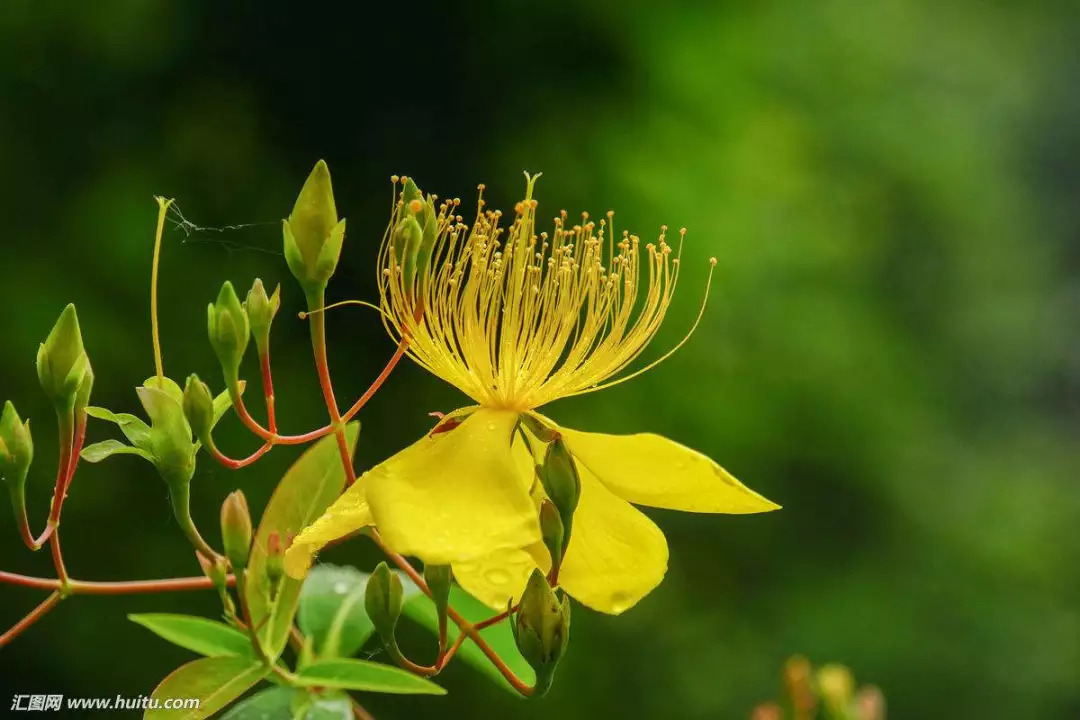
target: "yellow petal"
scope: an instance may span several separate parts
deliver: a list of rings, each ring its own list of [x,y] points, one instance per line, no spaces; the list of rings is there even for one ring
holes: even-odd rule
[[[296,536],[284,555],[284,568],[287,574],[298,579],[303,578],[312,564],[315,554],[326,545],[359,529],[373,524],[373,518],[365,499],[362,485],[358,482],[334,502],[326,512]]]
[[[504,549],[482,558],[453,564],[454,577],[467,592],[493,609],[506,610],[509,601],[518,601],[534,568],[539,567],[546,573],[550,568],[550,558],[545,547],[540,543],[525,549]]]
[[[635,504],[693,512],[742,514],[763,512],[779,509],[778,505],[746,487],[707,456],[661,436],[653,434],[615,435],[592,433],[560,428],[568,447],[580,463],[586,466],[616,495]]]
[[[573,520],[571,538],[559,575],[559,584],[575,599],[596,610],[612,614],[619,614],[630,608],[660,583],[667,569],[668,550],[665,537],[654,523],[624,500],[613,494],[586,468],[579,465],[581,480],[581,495]]]
[[[457,427],[449,431],[425,437],[365,474],[361,480],[377,526],[387,544],[398,553],[415,556],[428,563],[445,564],[482,557],[501,549],[526,547],[541,540],[535,509],[510,451],[511,434],[517,421],[517,412],[479,408]]]

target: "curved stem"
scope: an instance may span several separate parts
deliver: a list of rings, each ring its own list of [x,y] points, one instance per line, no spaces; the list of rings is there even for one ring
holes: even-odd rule
[[[379,389],[404,355],[408,346],[408,338],[403,338],[399,343],[394,354],[380,373],[364,393],[343,416],[343,420],[348,423],[364,406]]]
[[[69,595],[107,595],[148,594],[162,592],[207,590],[214,588],[213,582],[205,576],[195,577],[124,581],[90,581],[69,579],[67,584]],[[62,585],[58,579],[35,577],[0,571],[0,583],[40,589],[59,590]],[[236,577],[229,575],[226,580],[227,585],[233,585]]]
[[[8,644],[47,613],[61,601],[62,597],[59,591],[54,591],[48,597],[21,620],[0,636],[0,648]]]
[[[320,385],[336,439],[346,477],[346,485],[350,486],[357,480],[345,430],[345,426],[336,401],[328,366],[326,341],[325,314],[320,311],[324,305],[324,293],[320,291],[309,295],[308,306],[311,313],[310,332],[313,351]]]
[[[151,286],[151,327],[156,375],[160,386],[164,378],[163,363],[159,333],[158,310],[158,286],[159,264],[164,221],[168,210],[173,201],[156,195],[155,199],[159,207],[155,237],[155,242],[152,263]]]

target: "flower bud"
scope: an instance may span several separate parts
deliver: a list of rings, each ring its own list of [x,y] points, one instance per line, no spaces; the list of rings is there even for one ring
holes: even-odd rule
[[[811,684],[812,666],[808,659],[802,656],[797,655],[788,659],[783,669],[783,681],[793,710],[799,718],[811,716],[816,708],[817,704],[817,699]]]
[[[83,384],[85,376],[89,369],[89,361],[85,352],[75,306],[70,304],[64,310],[43,344],[40,345],[36,362],[38,377],[42,388],[53,403],[59,408],[71,409],[75,404],[76,396]]]
[[[183,395],[183,413],[188,422],[195,437],[205,446],[209,446],[210,435],[214,422],[214,401],[208,386],[198,378],[197,374],[193,374],[187,378]]]
[[[539,517],[542,540],[550,555],[552,563],[552,568],[556,570],[560,567],[564,551],[564,544],[565,534],[563,524],[557,509],[549,500],[543,500],[540,507]]]
[[[7,401],[0,416],[0,479],[8,485],[10,497],[15,516],[18,522],[22,522],[25,517],[25,487],[27,476],[33,457],[33,443],[28,420],[24,423],[18,415],[12,403]]]
[[[431,593],[431,598],[436,608],[441,623],[445,622],[445,618],[448,610],[451,585],[453,576],[451,566],[447,565],[424,564],[424,579]]]
[[[368,579],[365,591],[365,609],[374,627],[387,647],[396,648],[395,630],[403,605],[403,587],[400,577],[391,571],[385,561],[378,564]]]
[[[221,529],[224,552],[234,570],[243,570],[247,565],[252,537],[252,523],[245,496],[242,491],[237,490],[227,496],[221,507]]]
[[[277,286],[272,296],[268,297],[261,279],[256,278],[244,304],[251,330],[259,355],[263,356],[267,351],[269,344],[269,335],[272,322],[280,307],[280,285]]]
[[[227,281],[222,286],[215,304],[208,305],[208,333],[211,344],[221,366],[227,385],[231,386],[238,381],[240,365],[250,338],[250,327],[247,315],[231,283]]]
[[[848,710],[854,691],[854,679],[849,669],[841,665],[835,664],[829,664],[822,667],[817,671],[816,678],[818,690],[830,717],[841,718],[848,718]]]
[[[6,401],[0,416],[0,477],[9,482],[23,483],[32,461],[33,455],[33,444],[28,420],[23,423],[11,401]]]
[[[157,471],[175,493],[178,488],[186,487],[194,473],[196,447],[192,439],[192,432],[181,403],[172,393],[176,393],[179,388],[168,390],[144,385],[136,388],[136,392],[151,421],[145,448],[149,453]]]
[[[74,410],[77,416],[84,415],[89,403],[95,377],[92,368],[88,361],[86,365],[86,370],[76,395],[74,406]]]
[[[536,695],[541,696],[550,688],[556,667],[568,644],[570,623],[570,606],[568,598],[564,597],[560,600],[539,569],[534,569],[519,603],[518,609],[511,626],[517,646],[523,657],[535,671],[537,676]]]
[[[886,704],[884,695],[878,687],[870,685],[860,688],[855,698],[856,720],[885,720],[886,714]]]
[[[580,495],[580,480],[574,459],[562,438],[557,436],[547,447],[543,463],[537,469],[544,491],[559,513],[563,528],[562,550],[565,552],[570,540],[573,514],[576,509]]]
[[[344,237],[345,219],[338,220],[330,174],[325,161],[320,160],[313,169],[300,192],[289,218],[283,222],[284,252],[289,268],[309,296],[322,290],[336,269]]]

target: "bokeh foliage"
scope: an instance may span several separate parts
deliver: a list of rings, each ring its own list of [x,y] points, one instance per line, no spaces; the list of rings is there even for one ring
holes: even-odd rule
[[[1080,388],[1080,149],[1075,6],[1063,3],[795,2],[756,4],[586,2],[564,7],[532,2],[410,5],[407,22],[389,23],[361,5],[313,10],[283,3],[39,3],[17,0],[0,12],[0,180],[6,220],[0,251],[0,392],[34,420],[38,454],[28,495],[39,516],[47,509],[52,460],[47,404],[34,387],[33,353],[65,302],[76,302],[97,377],[95,403],[134,411],[133,387],[150,373],[148,278],[156,194],[174,195],[188,224],[169,230],[164,251],[162,323],[166,370],[178,377],[193,371],[221,386],[204,333],[204,308],[225,278],[245,288],[254,276],[286,288],[274,354],[283,430],[309,430],[324,420],[299,308],[280,250],[280,221],[313,160],[327,158],[350,233],[331,298],[372,298],[375,254],[389,207],[389,174],[407,172],[441,195],[470,199],[481,180],[496,207],[518,199],[522,169],[541,170],[540,208],[616,212],[616,223],[648,237],[663,222],[689,228],[678,303],[659,342],[674,343],[694,317],[710,255],[720,259],[709,309],[694,341],[660,369],[614,390],[557,404],[547,411],[571,426],[609,432],[654,430],[706,452],[786,509],[761,517],[710,517],[654,512],[673,549],[667,582],[621,619],[577,612],[574,641],[553,693],[540,704],[517,702],[464,669],[449,671],[447,698],[372,701],[381,717],[474,717],[479,703],[499,717],[741,717],[774,693],[776,670],[792,652],[843,662],[885,691],[896,717],[1065,718],[1080,714],[1080,571],[1078,567]],[[127,612],[215,612],[212,593],[199,597],[77,598],[0,654],[0,686],[9,691],[137,696],[187,657],[123,619]],[[65,512],[65,551],[76,577],[115,579],[197,573],[152,470],[134,460],[80,469]],[[365,410],[359,462],[374,464],[424,431],[428,410],[457,408],[456,392],[406,366]],[[331,359],[340,397],[356,397],[392,351],[373,312],[349,309],[330,315]],[[286,449],[235,475],[203,462],[192,485],[195,516],[210,532],[222,497],[239,485],[256,508],[295,455]],[[46,574],[49,560],[25,554],[4,511],[3,569]],[[9,625],[36,600],[25,590],[4,587],[0,615]],[[331,557],[371,567],[375,553],[355,542]],[[253,449],[232,419],[219,440],[227,448]]]

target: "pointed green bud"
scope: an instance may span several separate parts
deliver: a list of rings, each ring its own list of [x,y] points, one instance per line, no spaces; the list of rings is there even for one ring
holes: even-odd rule
[[[344,238],[345,222],[338,219],[329,170],[325,162],[320,159],[313,169],[300,192],[289,218],[283,222],[284,249],[287,263],[291,271],[309,296],[314,292],[321,291],[335,271]]]
[[[365,609],[375,629],[388,648],[396,648],[395,630],[403,605],[403,585],[397,574],[393,573],[384,560],[378,564],[370,576],[365,591]]]
[[[547,447],[543,464],[537,467],[537,473],[547,496],[558,511],[562,522],[564,535],[562,545],[563,553],[566,549],[572,529],[572,520],[580,495],[580,478],[572,455],[561,437],[556,437]]]
[[[445,622],[449,604],[450,591],[453,577],[451,565],[442,565],[424,564],[424,579],[431,593],[431,597],[441,623]]]
[[[250,329],[248,317],[231,283],[227,281],[223,284],[215,304],[208,305],[208,333],[211,344],[221,366],[227,385],[231,386],[238,381],[240,365],[250,338]]]
[[[855,688],[854,678],[848,668],[838,664],[828,664],[817,670],[816,677],[817,688],[830,718],[847,719]]]
[[[0,479],[7,484],[13,509],[17,522],[23,523],[26,516],[25,505],[25,487],[27,476],[33,457],[33,445],[29,421],[22,422],[12,403],[7,401],[0,416]]]
[[[272,322],[280,307],[280,285],[277,286],[273,294],[268,297],[261,279],[257,278],[247,296],[244,306],[248,317],[251,330],[260,357],[266,353],[269,345],[269,335]]]
[[[209,446],[215,413],[213,397],[209,388],[196,374],[191,374],[186,382],[183,394],[183,413],[195,437],[205,446]]]
[[[553,503],[545,499],[540,505],[539,517],[542,540],[550,555],[553,569],[557,571],[561,564],[563,558],[565,533],[563,523],[557,509]]]
[[[242,570],[246,567],[249,555],[252,538],[252,523],[246,499],[242,491],[237,490],[227,496],[221,507],[221,529],[224,552],[234,570]]]
[[[45,342],[40,345],[36,361],[38,377],[42,388],[57,408],[70,409],[74,406],[76,398],[89,367],[89,361],[85,352],[75,306],[70,304],[64,310],[49,334]]]
[[[167,390],[146,385],[136,388],[136,393],[152,422],[144,449],[148,451],[159,474],[166,482],[175,496],[179,489],[185,490],[194,473],[196,448],[192,439],[192,432],[184,413],[182,403]],[[181,498],[177,495],[173,502],[180,502]]]
[[[399,222],[393,239],[395,252],[399,253],[399,258],[402,265],[404,276],[404,281],[406,288],[412,288],[416,276],[417,262],[417,256],[423,237],[423,230],[415,217],[410,215]]]
[[[568,598],[564,596],[561,600],[549,585],[543,573],[538,569],[534,569],[522,596],[511,626],[517,646],[523,657],[535,671],[537,676],[536,697],[542,696],[550,688],[556,667],[568,644],[570,624],[570,607]]]

